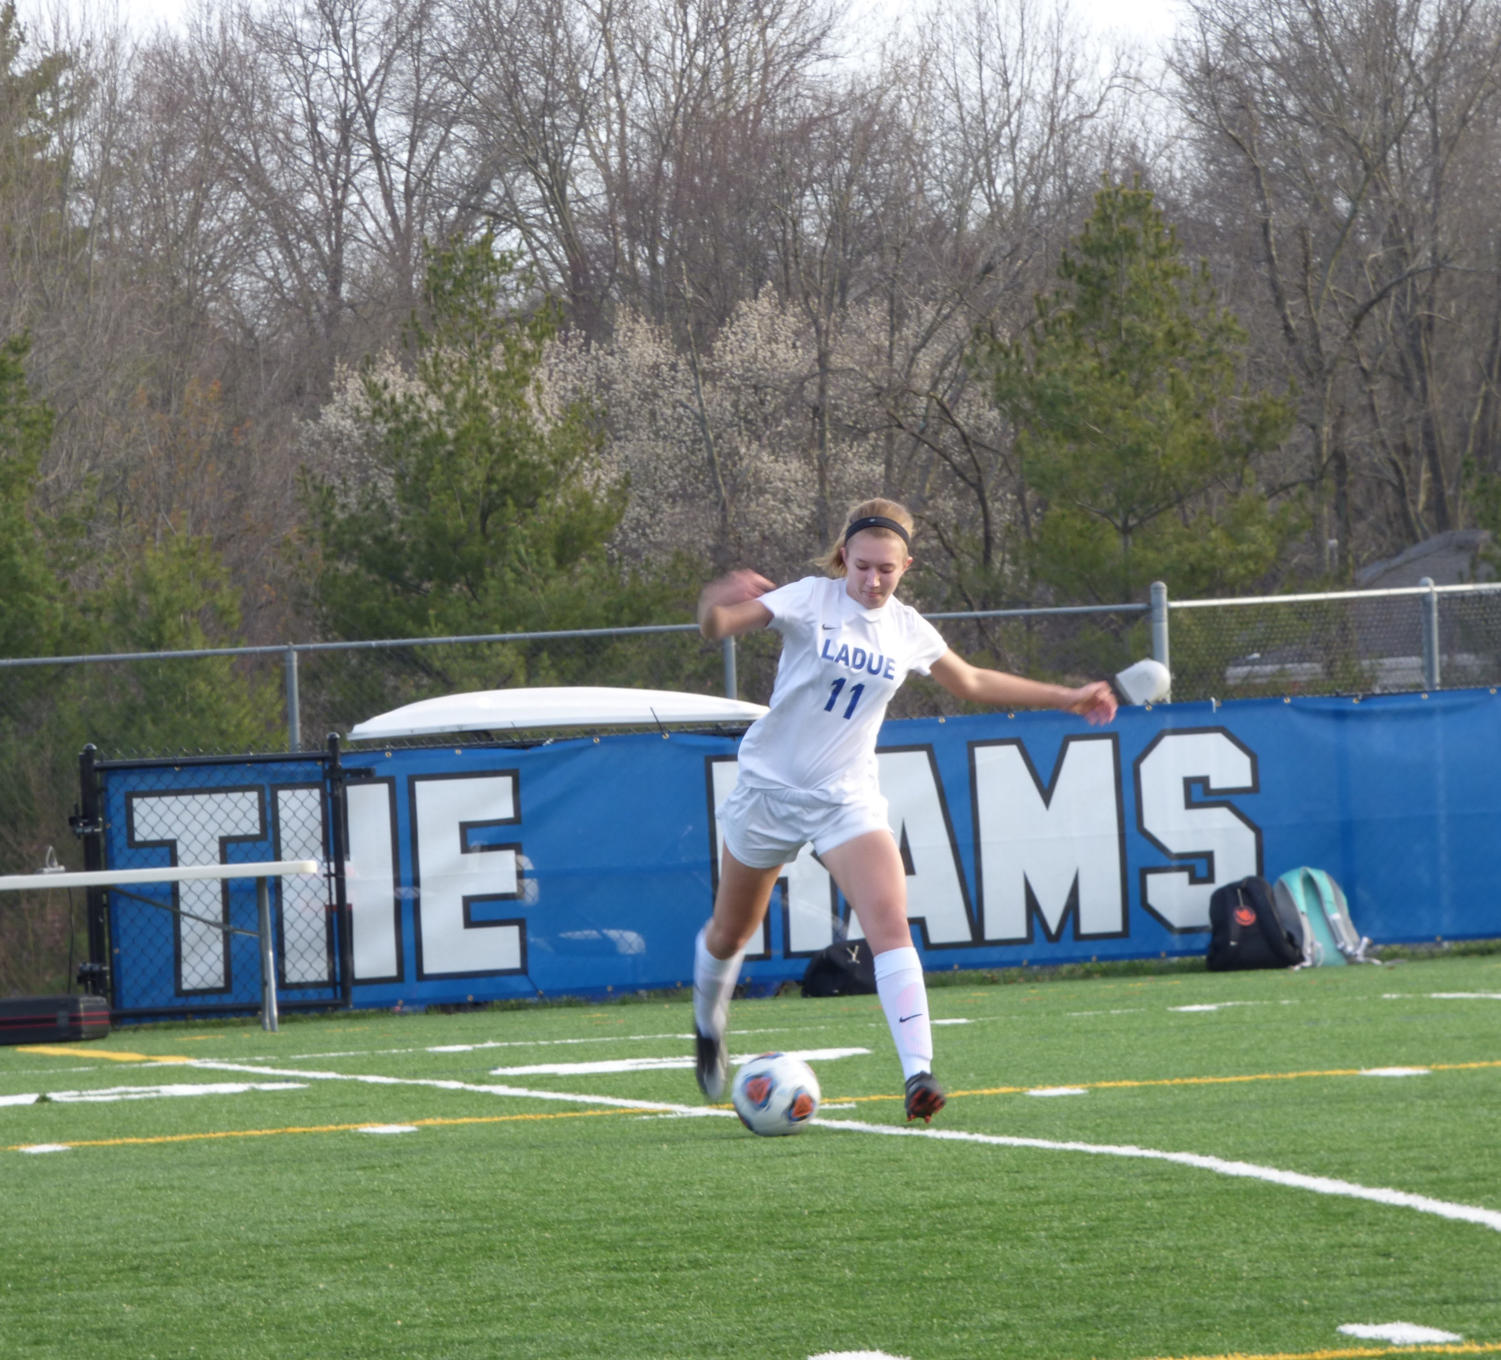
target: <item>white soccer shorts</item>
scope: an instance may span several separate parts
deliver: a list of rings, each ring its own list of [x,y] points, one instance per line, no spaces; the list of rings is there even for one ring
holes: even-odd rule
[[[726,847],[738,862],[752,868],[773,868],[794,860],[805,844],[811,841],[816,852],[821,854],[873,830],[890,831],[888,801],[876,791],[836,800],[795,790],[767,790],[738,783],[716,811]]]

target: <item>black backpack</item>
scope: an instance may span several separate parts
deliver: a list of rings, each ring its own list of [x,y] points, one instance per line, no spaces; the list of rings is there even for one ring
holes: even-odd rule
[[[802,980],[801,991],[804,997],[828,997],[871,994],[876,992],[872,955],[868,943],[863,940],[838,940],[810,958]]]
[[[1206,963],[1210,971],[1295,967],[1304,963],[1303,927],[1297,911],[1275,894],[1269,882],[1255,875],[1217,887],[1210,897],[1209,914],[1211,934]]]

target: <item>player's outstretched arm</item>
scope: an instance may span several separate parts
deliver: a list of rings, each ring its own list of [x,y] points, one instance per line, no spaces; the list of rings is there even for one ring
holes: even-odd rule
[[[769,625],[773,617],[770,610],[758,601],[760,596],[775,588],[774,583],[754,571],[737,570],[705,586],[699,598],[697,616],[701,633],[709,639],[721,639],[746,633]]]
[[[1076,687],[1055,685],[1000,671],[974,666],[949,649],[930,669],[931,676],[949,692],[966,701],[983,703],[998,708],[1049,708],[1078,714],[1094,725],[1109,723],[1116,713],[1117,701],[1108,681],[1099,681]]]

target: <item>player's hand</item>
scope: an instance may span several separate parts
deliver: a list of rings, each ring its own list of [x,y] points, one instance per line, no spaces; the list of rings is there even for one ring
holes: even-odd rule
[[[1066,711],[1083,716],[1090,725],[1102,725],[1112,721],[1117,711],[1118,702],[1109,681],[1098,681],[1077,688],[1073,692],[1075,699],[1064,707]]]
[[[704,588],[701,598],[705,605],[731,605],[757,598],[775,588],[774,583],[753,570],[741,569],[729,573]]]
[[[699,598],[697,616],[700,630],[706,638],[717,639],[737,635],[765,625],[772,617],[766,606],[753,603],[774,588],[774,583],[754,571],[742,569],[730,573],[704,587]]]

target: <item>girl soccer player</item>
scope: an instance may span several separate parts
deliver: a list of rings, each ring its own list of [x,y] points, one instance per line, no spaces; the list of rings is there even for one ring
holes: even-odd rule
[[[905,871],[878,785],[875,743],[889,700],[910,670],[929,675],[956,697],[1004,708],[1053,708],[1079,714],[1095,725],[1112,720],[1117,702],[1106,680],[1071,689],[971,665],[949,649],[934,627],[893,594],[909,566],[913,519],[903,505],[877,498],[852,507],[844,532],[822,562],[828,576],[810,576],[779,588],[753,571],[736,571],[704,587],[698,604],[698,623],[704,636],[717,640],[770,626],[782,635],[782,648],[768,712],[749,728],[740,745],[737,784],[717,812],[725,846],[712,916],[695,940],[694,978],[697,1081],[708,1099],[720,1098],[727,1076],[727,1012],[746,946],[760,927],[779,876],[808,840],[854,911],[871,949],[878,994],[903,1068],[907,1119],[930,1121],[946,1100],[932,1073],[933,1050],[923,971],[907,923]]]

